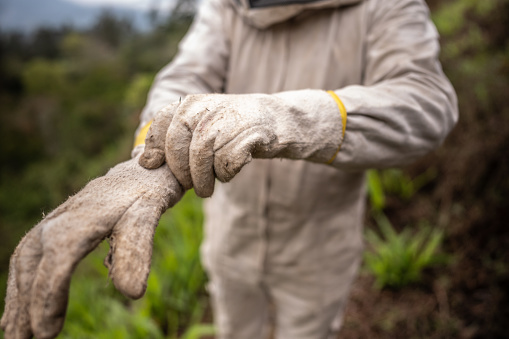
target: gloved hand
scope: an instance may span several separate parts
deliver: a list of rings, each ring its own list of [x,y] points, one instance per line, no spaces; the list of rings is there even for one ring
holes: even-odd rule
[[[168,164],[174,174],[186,190],[194,187],[197,196],[207,197],[213,194],[215,176],[224,183],[230,180],[253,158],[276,158],[302,159],[322,163],[331,163],[338,151],[343,139],[346,122],[346,112],[343,105],[334,93],[317,90],[298,90],[269,95],[263,94],[229,95],[219,94],[189,95],[177,107],[175,103],[170,108],[159,112],[148,132],[145,153],[140,159],[140,164],[147,168],[156,168],[163,164],[165,155]]]
[[[5,310],[0,324],[5,333],[5,339],[15,339],[31,338],[33,334],[40,339],[57,337],[64,324],[71,275],[78,262],[96,247],[105,237],[110,237],[110,252],[105,261],[114,285],[125,295],[132,298],[139,298],[144,294],[150,267],[153,236],[161,214],[180,200],[184,191],[167,166],[152,170],[147,170],[138,165],[138,157],[117,165],[104,176],[91,181],[79,192],[49,214],[22,239],[11,258],[8,281]]]

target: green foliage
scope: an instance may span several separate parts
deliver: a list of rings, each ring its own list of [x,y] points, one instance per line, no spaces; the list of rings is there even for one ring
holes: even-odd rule
[[[492,11],[496,8],[497,4],[502,2],[505,0],[499,1],[487,1],[465,0],[456,1],[452,1],[441,7],[441,9],[434,14],[433,18],[439,32],[443,35],[447,36],[459,33],[465,26],[465,17],[471,12],[476,13],[474,14],[482,17],[490,15]]]
[[[64,85],[63,78],[65,71],[61,64],[43,59],[37,59],[27,64],[23,72],[23,82],[28,93],[31,94],[57,95],[61,92]]]
[[[103,270],[94,272],[89,268],[87,273],[77,274],[73,279],[66,322],[63,330],[59,338],[159,338],[164,337],[154,321],[149,316],[126,307],[124,299],[116,293],[111,286],[107,286],[107,277]],[[100,262],[100,258],[95,254],[90,260]],[[96,263],[89,264],[97,267]]]
[[[408,228],[406,228],[399,234],[395,231],[390,222],[382,213],[374,215],[382,236],[380,236],[374,231],[369,228],[366,232],[366,238],[368,245],[368,250],[364,253],[365,268],[375,276],[375,285],[379,288],[387,287],[400,288],[409,284],[419,281],[423,270],[430,267],[444,259],[436,253],[442,243],[444,234],[442,230],[423,226],[415,233]]]
[[[182,337],[182,339],[198,339],[202,337],[203,336],[211,336],[216,334],[216,331],[214,326],[205,324],[198,324],[190,327]]]
[[[408,201],[425,185],[432,181],[436,176],[436,171],[432,167],[425,172],[413,178],[400,169],[369,170],[367,175],[368,183],[368,194],[372,212],[371,214],[377,225],[382,236],[372,229],[366,229],[365,234],[368,247],[364,254],[364,262],[366,270],[375,276],[375,286],[380,289],[385,287],[400,288],[420,280],[422,271],[440,261],[441,256],[436,253],[443,241],[444,233],[442,229],[433,229],[427,226],[422,226],[415,232],[409,227],[405,227],[401,233],[397,233],[383,212],[386,207],[388,195],[403,201]]]
[[[381,179],[378,170],[370,170],[367,172],[368,188],[368,193],[372,209],[377,211],[381,211],[385,206],[385,194]]]
[[[154,78],[152,74],[143,74],[137,74],[133,79],[130,85],[127,89],[124,101],[126,106],[133,109],[137,109],[143,106],[146,100],[146,97]]]
[[[147,292],[141,309],[144,313],[150,314],[164,331],[174,337],[190,323],[199,321],[205,306],[205,293],[204,289],[206,277],[200,263],[199,248],[202,238],[202,231],[203,217],[201,209],[201,201],[193,194],[188,193],[170,213],[170,217],[163,218],[157,231],[154,242],[156,248],[166,248],[166,250],[154,251],[152,274],[149,278]]]
[[[476,119],[484,119],[488,116],[494,116],[505,114],[506,93],[508,89],[507,76],[507,61],[509,57],[507,26],[507,15],[509,8],[509,0],[480,1],[472,0],[455,0],[444,4],[432,17],[442,37],[442,53],[441,57],[444,69],[453,83],[458,94],[461,115],[460,126],[474,125]],[[471,133],[483,133],[483,130],[476,130],[472,128]]]
[[[392,195],[400,199],[407,201],[411,199],[421,188],[436,178],[437,174],[435,168],[430,168],[414,178],[412,178],[401,169],[369,170],[367,174],[368,184],[368,193],[372,210],[377,211],[382,211],[386,206],[386,195]]]

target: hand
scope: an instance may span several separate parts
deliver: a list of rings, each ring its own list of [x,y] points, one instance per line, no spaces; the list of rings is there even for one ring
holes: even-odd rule
[[[81,259],[94,249],[105,237],[110,237],[110,252],[105,261],[114,285],[125,295],[132,298],[140,298],[145,292],[150,265],[154,232],[162,213],[179,201],[184,192],[168,167],[164,166],[155,170],[147,170],[138,165],[138,159],[132,159],[114,167],[104,176],[91,181],[80,191],[48,215],[22,239],[11,258],[8,281],[5,310],[0,324],[5,333],[5,339],[31,338],[33,334],[39,339],[56,337],[63,327],[66,311],[71,274]]]
[[[197,196],[206,197],[212,195],[216,176],[221,182],[228,182],[253,158],[269,158],[280,157],[292,159],[303,159],[316,162],[327,163],[335,156],[342,141],[342,119],[336,103],[326,92],[318,90],[302,90],[271,95],[261,94],[231,95],[213,94],[187,96],[179,105],[158,113],[147,135],[145,153],[140,160],[140,164],[147,168],[155,168],[163,164],[165,155],[168,164],[178,180],[186,190],[194,186]]]

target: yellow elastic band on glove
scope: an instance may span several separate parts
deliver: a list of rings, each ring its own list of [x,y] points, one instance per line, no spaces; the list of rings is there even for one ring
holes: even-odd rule
[[[145,139],[149,129],[153,121],[154,120],[151,120],[142,128],[137,136],[136,135],[135,141],[133,147],[134,148],[140,145],[144,145],[145,143]]]
[[[341,148],[341,146],[345,136],[347,119],[347,112],[345,107],[343,103],[340,99],[335,92],[330,90],[331,91],[327,91],[328,94],[332,96],[332,97],[335,101],[339,109],[341,115],[342,123],[342,141],[333,157],[328,161],[328,164],[331,164],[335,159]]]

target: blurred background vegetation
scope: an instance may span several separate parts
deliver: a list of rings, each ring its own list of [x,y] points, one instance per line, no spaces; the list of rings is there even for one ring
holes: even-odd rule
[[[433,19],[442,37],[442,64],[458,93],[461,121],[442,147],[408,168],[369,172],[368,178],[370,210],[366,216],[366,251],[364,271],[355,285],[341,334],[345,338],[506,338],[509,313],[509,231],[507,226],[509,205],[509,103],[509,0],[429,0]],[[90,180],[129,156],[139,115],[155,73],[175,55],[178,43],[192,20],[193,1],[181,0],[168,19],[155,21],[150,31],[140,32],[129,21],[104,11],[91,28],[41,28],[29,34],[0,31],[0,306],[2,310],[9,256],[24,233],[50,211]],[[202,215],[200,201],[189,192],[183,201],[163,217],[156,234],[153,267],[146,296],[137,302],[125,300],[110,284],[102,261],[108,249],[105,243],[80,265],[73,280],[67,321],[61,338],[196,338],[212,333],[210,309],[205,289],[206,277],[199,263],[198,248],[201,238]]]

